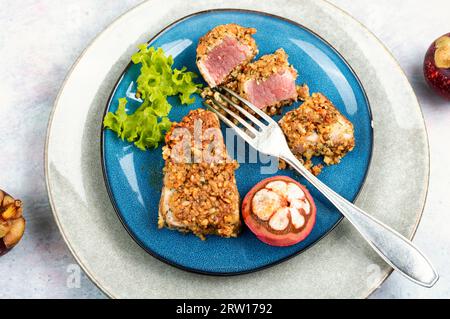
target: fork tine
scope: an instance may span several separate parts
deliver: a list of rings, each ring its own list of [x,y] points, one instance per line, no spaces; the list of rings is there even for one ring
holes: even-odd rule
[[[233,91],[227,88],[223,87],[221,87],[221,88],[236,98],[247,106],[251,109],[262,118],[270,124],[276,124],[276,122],[269,116],[257,107],[250,102],[240,96]]]
[[[207,107],[207,108],[215,113],[221,120],[235,131],[241,138],[245,140],[248,144],[253,145],[253,137],[250,136],[235,124],[225,116],[222,114],[216,109],[206,103],[203,104]]]
[[[214,99],[211,99],[214,104],[218,107],[225,111],[228,114],[234,118],[240,123],[244,126],[256,136],[258,133],[258,131],[247,122],[238,115],[233,112],[221,104],[221,103]]]
[[[258,119],[243,108],[229,99],[228,97],[218,91],[215,91],[220,94],[220,97],[235,108],[248,118],[254,123],[260,127],[263,128],[266,126],[259,120]]]

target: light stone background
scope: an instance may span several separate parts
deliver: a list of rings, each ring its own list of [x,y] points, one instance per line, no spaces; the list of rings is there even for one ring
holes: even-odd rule
[[[106,298],[79,269],[61,237],[52,216],[46,193],[43,168],[45,135],[49,115],[58,91],[72,64],[92,39],[117,17],[142,1],[140,0],[2,0],[0,14],[0,73],[3,77],[0,84],[0,187],[24,201],[27,220],[27,231],[20,245],[0,259],[0,298]],[[440,281],[431,289],[421,288],[407,281],[397,273],[392,274],[380,288],[372,294],[371,298],[450,298],[450,233],[448,229],[450,222],[450,147],[447,141],[450,136],[450,102],[435,96],[425,85],[421,71],[423,56],[430,43],[439,36],[450,31],[450,2],[446,0],[330,0],[334,4],[348,12],[370,29],[387,47],[399,62],[409,79],[420,101],[428,130],[431,153],[431,172],[429,194],[423,217],[414,241],[433,262],[441,276]]]

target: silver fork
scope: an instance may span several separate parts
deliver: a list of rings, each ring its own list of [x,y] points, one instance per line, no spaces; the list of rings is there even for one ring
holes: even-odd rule
[[[210,99],[216,106],[224,111],[243,126],[246,130],[238,126],[232,121],[214,108],[208,105],[209,109],[217,114],[220,119],[234,130],[238,135],[259,152],[282,159],[286,162],[318,189],[355,227],[376,252],[390,265],[412,281],[426,287],[431,287],[438,281],[439,277],[429,260],[407,239],[388,226],[377,220],[339,195],[323,183],[305,168],[293,154],[289,148],[283,133],[278,124],[270,117],[251,103],[227,88],[214,89],[219,94],[221,99],[234,107],[239,113],[231,110],[214,98]],[[243,103],[263,120],[257,118],[222,94],[222,89]]]

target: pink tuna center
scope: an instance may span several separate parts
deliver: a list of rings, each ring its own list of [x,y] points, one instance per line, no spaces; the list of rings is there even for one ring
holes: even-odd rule
[[[210,77],[213,79],[216,85],[220,84],[225,78],[232,70],[246,59],[250,52],[248,47],[242,44],[234,38],[227,37],[223,39],[222,43],[217,46],[210,51],[205,61],[204,60],[204,65],[208,72]]]
[[[297,98],[297,94],[295,82],[295,78],[289,70],[285,70],[284,72],[271,75],[268,79],[261,81],[251,80],[246,83],[245,88],[246,93],[249,100],[251,102],[259,108],[263,108],[267,106],[275,104],[278,102]]]

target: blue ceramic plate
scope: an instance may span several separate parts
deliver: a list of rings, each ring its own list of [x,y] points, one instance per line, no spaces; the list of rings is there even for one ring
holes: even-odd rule
[[[103,134],[103,165],[106,182],[112,201],[121,220],[132,237],[148,252],[159,259],[183,269],[201,273],[227,275],[250,272],[278,263],[303,251],[323,237],[342,219],[342,215],[302,178],[287,169],[272,175],[289,175],[307,185],[316,202],[317,210],[317,221],[311,233],[302,243],[286,248],[272,247],[261,242],[245,227],[238,238],[226,239],[210,235],[205,242],[190,233],[186,235],[176,231],[157,228],[158,206],[163,178],[162,170],[164,165],[160,148],[144,152],[118,138],[112,131],[106,130]],[[358,79],[344,59],[325,40],[297,23],[278,17],[256,12],[232,10],[215,10],[194,14],[172,24],[150,41],[149,45],[162,48],[174,57],[175,67],[185,66],[190,70],[199,73],[195,63],[196,47],[200,37],[219,24],[234,23],[258,29],[255,38],[261,55],[271,53],[281,47],[288,53],[290,61],[299,72],[298,83],[308,83],[311,92],[323,92],[355,126],[356,147],[337,165],[324,168],[320,179],[348,200],[354,201],[364,181],[370,162],[372,146],[372,134],[370,109],[363,89]],[[237,184],[242,199],[254,184],[271,175],[261,174],[261,167],[269,165],[262,159],[259,163],[248,164],[242,163],[236,173]],[[119,98],[126,96],[128,90],[135,91],[134,83],[138,76],[140,66],[130,64],[119,80],[108,103],[106,111],[116,111]],[[170,100],[173,107],[169,117],[177,122],[191,110],[202,107],[201,97],[197,97],[195,104],[188,107],[180,105],[176,97]],[[129,99],[128,109],[133,111],[140,102]]]

